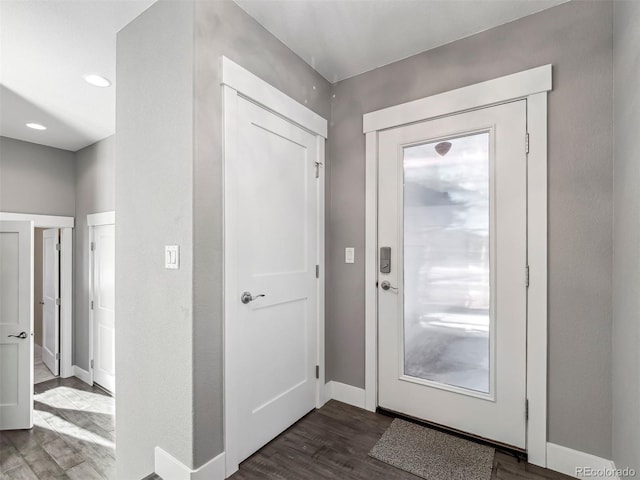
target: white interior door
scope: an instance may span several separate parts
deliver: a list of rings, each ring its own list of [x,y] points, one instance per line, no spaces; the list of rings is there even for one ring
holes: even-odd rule
[[[381,407],[524,449],[526,426],[526,201],[526,101],[511,103],[384,131],[379,136],[379,303],[379,403]]]
[[[33,425],[33,261],[34,253],[33,249],[34,233],[33,222],[0,221],[0,430],[19,429],[30,429]]]
[[[43,310],[42,319],[42,348],[42,356],[43,362],[54,375],[59,375],[60,341],[60,308],[59,304],[60,298],[60,253],[59,249],[60,239],[59,229],[48,229],[43,232],[43,252],[42,259],[43,263],[42,306]]]
[[[94,381],[111,392],[115,393],[115,225],[102,225],[93,227],[93,249],[92,296],[93,338],[93,369]]]
[[[233,286],[233,305],[226,315],[232,315],[230,341],[225,345],[228,361],[234,365],[234,384],[226,386],[235,389],[238,404],[226,407],[236,409],[238,449],[237,461],[242,461],[314,408],[316,397],[317,323],[317,292],[316,265],[318,257],[318,180],[315,173],[318,156],[317,137],[274,114],[238,96],[234,143],[225,147],[236,151],[227,165],[226,184],[228,198],[226,228],[230,228],[226,268]]]

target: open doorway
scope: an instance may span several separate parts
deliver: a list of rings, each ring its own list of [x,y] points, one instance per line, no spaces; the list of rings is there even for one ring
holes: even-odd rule
[[[60,233],[59,229],[34,228],[34,337],[34,385],[58,377],[60,370],[60,240]]]

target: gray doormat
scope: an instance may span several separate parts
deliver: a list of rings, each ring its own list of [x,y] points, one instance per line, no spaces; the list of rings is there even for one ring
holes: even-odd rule
[[[450,435],[399,419],[394,419],[390,426],[370,452],[369,456],[428,480],[490,480],[495,452],[493,448],[478,444]]]

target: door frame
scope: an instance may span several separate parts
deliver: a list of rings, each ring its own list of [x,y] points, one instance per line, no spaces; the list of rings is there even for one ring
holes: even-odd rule
[[[15,221],[32,221],[35,228],[55,228],[60,230],[61,237],[60,242],[61,247],[60,256],[60,296],[61,300],[60,311],[60,377],[65,378],[73,376],[72,354],[73,350],[73,331],[72,333],[74,303],[73,286],[73,231],[75,224],[75,217],[0,212],[0,220]]]
[[[236,296],[236,274],[234,270],[226,267],[236,253],[236,245],[230,234],[229,224],[234,221],[235,213],[230,206],[227,170],[227,166],[233,163],[236,156],[236,140],[237,98],[245,98],[308,131],[316,137],[318,157],[321,167],[325,165],[325,140],[327,136],[327,120],[226,57],[221,56],[222,77],[221,82],[223,101],[223,162],[224,192],[224,375],[224,440],[226,477],[238,470],[238,428],[236,407],[238,395],[236,388],[237,380],[236,367],[229,353],[229,346],[233,345],[235,331],[233,321],[238,315]],[[324,390],[325,386],[325,328],[324,307],[325,289],[324,285],[325,273],[325,169],[319,167],[318,190],[317,194],[318,250],[319,280],[317,284],[317,324],[318,328],[317,363],[320,367],[316,388],[316,408],[320,408],[325,402]]]
[[[95,233],[93,227],[105,225],[115,225],[115,211],[108,211],[106,212],[96,213],[87,215],[87,226],[89,230],[89,247],[90,251],[89,256],[89,329],[89,364],[88,368],[89,376],[89,385],[94,386],[94,368],[92,362],[94,358],[94,310],[90,308],[90,303],[93,299],[94,295],[94,251],[92,248]]]
[[[547,416],[547,168],[547,92],[552,91],[552,64],[531,69],[368,113],[363,116],[363,131],[365,137],[366,176],[365,281],[365,409],[375,411],[378,405],[377,338],[377,269],[378,135],[379,131],[404,125],[484,108],[522,99],[527,100],[527,138],[523,140],[523,149],[527,144],[527,233],[529,277],[527,296],[527,381],[528,417],[526,438],[528,462],[546,468]]]

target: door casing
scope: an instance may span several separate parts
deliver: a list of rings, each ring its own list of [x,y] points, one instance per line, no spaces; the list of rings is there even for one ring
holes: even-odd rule
[[[319,370],[316,391],[316,408],[325,404],[324,331],[324,294],[325,262],[324,258],[325,242],[324,200],[325,178],[324,172],[325,152],[325,140],[327,136],[327,121],[295,100],[275,88],[228,58],[222,56],[222,82],[224,129],[224,168],[235,160],[234,136],[237,113],[236,101],[239,95],[301,127],[316,136],[319,165],[318,169],[317,216],[317,235],[319,275],[317,285],[318,359]],[[234,385],[238,381],[233,358],[229,353],[228,347],[233,341],[233,327],[230,323],[235,319],[237,288],[235,282],[235,275],[232,269],[224,268],[224,452],[226,477],[238,470],[238,438],[237,412],[234,407],[237,403],[237,393]],[[224,262],[227,266],[236,253],[234,240],[230,235],[230,224],[234,218],[230,208],[227,184],[228,179],[225,173]]]
[[[61,300],[60,311],[60,377],[67,378],[74,375],[74,367],[72,361],[73,348],[72,341],[72,323],[74,306],[73,283],[73,231],[75,224],[75,217],[41,215],[0,212],[0,220],[15,221],[34,221],[34,228],[55,228],[60,229],[60,242],[61,246],[60,257],[60,296]]]
[[[385,129],[487,107],[522,99],[527,100],[527,137],[522,139],[523,148],[527,147],[527,233],[529,280],[527,311],[527,396],[528,404],[527,443],[528,462],[546,468],[547,426],[547,92],[552,90],[552,65],[544,65],[539,67],[368,113],[363,116],[363,132],[365,136],[366,173],[365,282],[365,405],[367,410],[375,411],[378,405],[377,396],[378,385],[377,360],[377,272],[378,132]]]

